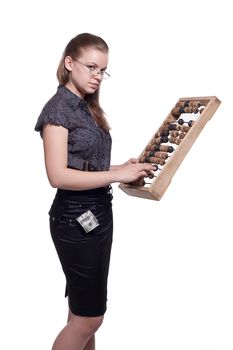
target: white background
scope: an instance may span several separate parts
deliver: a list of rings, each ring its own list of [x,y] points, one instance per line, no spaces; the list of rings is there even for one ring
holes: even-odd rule
[[[110,46],[109,73],[113,76],[102,85],[101,102],[111,124],[113,141],[112,164],[121,163],[133,156],[137,157],[178,99],[187,96],[216,96],[223,102],[206,126],[186,157],[161,201],[157,202],[127,196],[114,185],[114,241],[109,280],[109,301],[105,321],[97,336],[97,348],[103,350],[135,349],[172,350],[233,350],[233,289],[232,272],[233,268],[232,191],[231,165],[232,161],[232,89],[233,73],[232,36],[233,24],[229,1],[167,1],[84,1],[9,1],[0,7],[1,43],[1,217],[0,273],[1,283],[0,313],[1,325],[0,349],[49,350],[54,339],[66,322],[67,304],[63,297],[65,281],[50,237],[47,212],[56,191],[49,186],[44,170],[42,141],[33,129],[42,107],[57,90],[56,69],[65,45],[75,34],[89,32],[102,36]]]

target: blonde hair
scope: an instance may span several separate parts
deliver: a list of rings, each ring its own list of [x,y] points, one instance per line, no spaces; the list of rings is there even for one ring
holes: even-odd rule
[[[91,48],[96,49],[104,53],[108,53],[109,49],[105,41],[101,38],[95,35],[88,33],[83,33],[76,36],[72,39],[70,41],[67,45],[64,51],[57,70],[57,77],[59,84],[64,86],[68,83],[69,79],[69,72],[66,68],[64,63],[65,57],[69,56],[74,59],[80,56],[81,52],[83,48]],[[86,101],[90,111],[98,125],[108,132],[111,129],[105,117],[105,114],[99,103],[99,89],[94,92],[96,93],[90,94],[85,96],[85,101]]]

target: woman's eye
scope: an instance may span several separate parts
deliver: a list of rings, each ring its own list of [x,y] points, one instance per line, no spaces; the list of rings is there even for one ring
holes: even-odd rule
[[[88,68],[92,71],[96,69],[96,67],[92,65],[88,65]]]

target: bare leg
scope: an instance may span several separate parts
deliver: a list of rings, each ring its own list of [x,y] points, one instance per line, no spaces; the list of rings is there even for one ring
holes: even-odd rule
[[[70,310],[70,308],[68,312],[67,323],[71,320],[72,314]]]
[[[86,345],[83,350],[95,350],[95,335],[93,335],[89,340],[87,344]]]
[[[95,335],[93,335],[89,340],[86,345],[84,349],[82,350],[95,350]],[[67,322],[69,322],[70,321],[72,317],[72,312],[71,314],[70,308],[68,312],[68,317]]]
[[[95,317],[84,317],[73,315],[71,312],[68,317],[69,321],[67,324],[59,334],[56,339],[52,348],[52,350],[95,350],[95,340],[94,335],[97,330],[101,324],[103,320],[103,316]]]

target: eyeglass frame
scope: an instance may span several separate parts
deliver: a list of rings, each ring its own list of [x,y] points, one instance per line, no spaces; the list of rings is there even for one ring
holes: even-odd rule
[[[100,74],[102,78],[103,79],[107,79],[111,77],[111,75],[110,74],[105,71],[107,70],[101,70],[101,69],[97,67],[93,67],[93,65],[89,65],[85,64],[79,60],[77,59],[73,59],[73,60],[78,62],[88,69],[90,74],[95,75],[93,76],[98,75]],[[106,74],[106,77],[104,77],[104,74]]]

